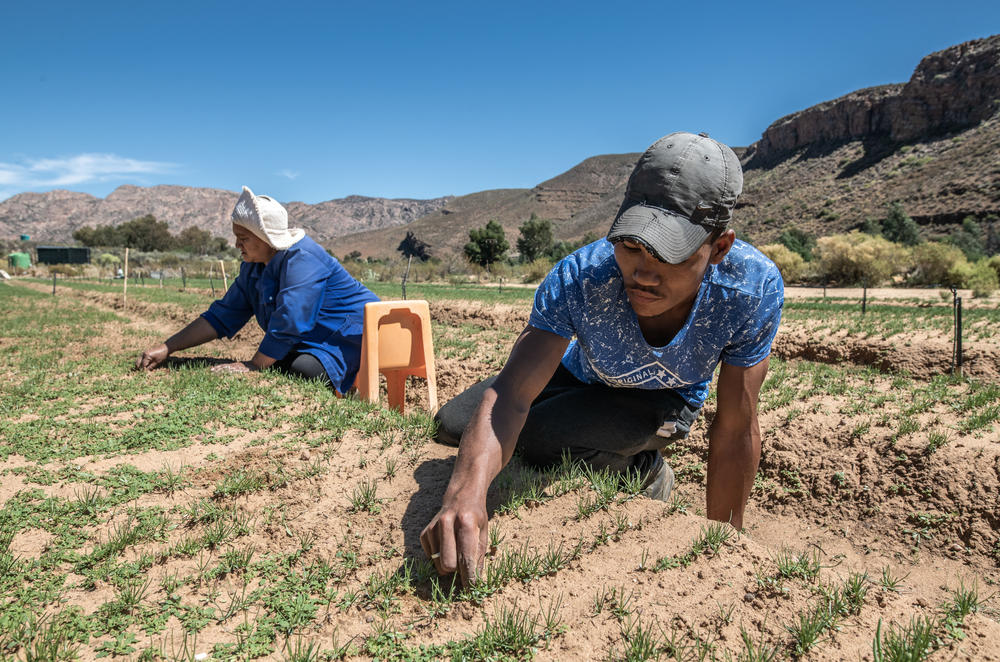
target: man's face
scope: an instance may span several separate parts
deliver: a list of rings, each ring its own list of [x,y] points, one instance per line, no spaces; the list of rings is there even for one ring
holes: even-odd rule
[[[248,262],[267,263],[274,256],[275,252],[269,245],[260,239],[249,230],[242,226],[234,223],[233,230],[236,240],[236,247],[240,250],[243,261]]]
[[[655,317],[668,312],[687,313],[696,296],[709,264],[719,264],[730,249],[735,238],[732,230],[728,230],[713,242],[705,242],[684,263],[670,264],[659,261],[641,244],[628,239],[615,243],[615,258],[620,269],[631,307],[639,317]]]

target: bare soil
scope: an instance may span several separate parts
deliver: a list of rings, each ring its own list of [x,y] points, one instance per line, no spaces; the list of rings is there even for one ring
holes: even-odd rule
[[[981,610],[966,617],[962,640],[947,640],[939,659],[1000,660],[1000,625],[993,596],[1000,578],[1000,440],[997,428],[960,433],[963,412],[936,406],[919,415],[925,424],[948,431],[948,443],[928,454],[926,433],[898,437],[899,406],[850,414],[853,396],[817,394],[771,408],[763,401],[760,419],[764,440],[759,482],[749,501],[746,530],[715,554],[703,554],[688,566],[653,572],[648,565],[663,557],[684,554],[707,523],[703,515],[707,428],[715,412],[709,403],[687,442],[678,445],[670,461],[679,475],[678,493],[692,505],[676,513],[666,504],[638,498],[582,520],[577,518],[577,494],[570,493],[517,512],[493,515],[507,545],[545,548],[598,538],[624,519],[628,524],[603,544],[589,547],[563,571],[526,583],[513,583],[481,604],[456,603],[443,615],[431,617],[425,592],[402,596],[392,623],[411,645],[441,643],[471,635],[502,606],[515,605],[536,613],[557,600],[566,631],[535,652],[541,660],[603,660],[622,648],[622,625],[606,610],[595,614],[595,596],[612,589],[630,597],[633,612],[669,633],[712,639],[718,651],[742,651],[740,627],[790,652],[792,635],[785,629],[818,602],[817,586],[843,581],[850,572],[867,572],[871,586],[861,613],[842,620],[805,659],[815,660],[872,660],[872,641],[878,626],[905,625],[915,616],[938,617],[953,588],[975,584],[984,600]],[[352,433],[325,441],[324,474],[231,500],[231,505],[257,518],[253,533],[237,542],[266,554],[297,549],[303,536],[316,539],[306,558],[333,561],[338,549],[355,549],[363,565],[348,585],[360,591],[371,573],[397,570],[401,559],[385,550],[399,550],[405,557],[422,558],[418,535],[437,510],[454,462],[455,449],[430,443],[415,456],[393,447],[381,452],[381,437]],[[799,365],[814,362],[873,366],[884,374],[864,377],[877,393],[893,392],[893,373],[904,370],[922,381],[947,370],[951,347],[929,340],[913,342],[814,337],[804,328],[783,328],[775,344],[775,355]],[[122,461],[142,467],[187,466],[191,486],[156,498],[167,508],[208,498],[222,477],[240,468],[303,467],[320,457],[316,450],[249,444],[260,439],[246,433],[231,444],[83,462],[84,470],[103,470]],[[109,339],[109,343],[134,342],[135,354],[193,317],[185,307],[131,302],[123,312],[119,296],[75,291],[73,297],[129,315],[149,336]],[[527,321],[528,307],[452,301],[431,304],[432,319],[452,328],[463,325],[509,330],[511,340]],[[494,372],[499,358],[495,348],[476,348],[471,357],[442,359],[437,364],[439,397],[444,401]],[[341,644],[370,637],[379,620],[372,612],[355,607],[329,611],[307,635],[326,647],[335,636]],[[823,566],[815,582],[785,580],[778,588],[759,579],[776,576],[776,557],[786,551],[815,554]],[[995,381],[1000,375],[1000,351],[993,343],[968,346],[968,376]],[[156,580],[145,600],[163,599],[160,578],[193,572],[199,559],[169,558],[153,569]],[[360,481],[376,481],[383,509],[377,514],[351,511],[351,494]],[[233,623],[211,624],[198,635],[198,653],[234,639]],[[260,339],[259,330],[250,325],[228,347],[234,360],[249,358]],[[69,594],[68,601],[89,610],[112,595],[108,586]],[[35,555],[46,539],[37,531],[23,531],[11,545],[19,555]],[[182,598],[194,601],[208,591],[237,591],[237,579],[229,576],[213,587],[183,587]],[[0,494],[8,496],[23,483],[17,477],[6,476]],[[903,580],[896,591],[878,583],[884,571]],[[941,514],[936,526],[923,530],[919,513]],[[386,477],[384,459],[397,459],[401,468],[393,478]],[[411,387],[408,405],[419,406],[423,393]],[[488,503],[495,509],[502,495],[495,483]],[[1,468],[25,463],[13,456]],[[43,489],[54,494],[64,489],[58,484]],[[167,628],[178,634],[181,626],[172,620]],[[170,544],[187,533],[173,531]]]

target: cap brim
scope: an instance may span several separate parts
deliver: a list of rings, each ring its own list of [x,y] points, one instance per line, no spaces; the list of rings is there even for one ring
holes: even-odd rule
[[[663,209],[637,204],[628,208],[618,216],[610,228],[607,239],[611,241],[633,238],[643,244],[661,261],[672,264],[678,264],[688,259],[709,236],[709,230],[679,215],[672,214]]]

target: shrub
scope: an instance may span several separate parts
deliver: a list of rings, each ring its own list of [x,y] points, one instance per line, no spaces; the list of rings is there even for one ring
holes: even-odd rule
[[[955,231],[948,237],[947,242],[961,249],[968,261],[976,261],[986,256],[986,248],[984,238],[984,234],[980,226],[972,216],[968,216],[963,219],[961,227]]]
[[[966,261],[956,266],[949,274],[950,283],[953,287],[972,289],[974,297],[988,297],[1000,287],[997,274],[986,259],[971,263]]]
[[[543,257],[535,260],[525,265],[525,269],[523,277],[523,282],[528,283],[536,283],[541,281],[548,273],[551,269],[553,264],[551,260]]]
[[[814,236],[796,227],[792,227],[783,231],[778,239],[779,243],[783,245],[792,252],[796,253],[802,257],[804,261],[812,261],[812,252],[816,245],[816,240]],[[784,277],[784,271],[782,273]]]
[[[999,279],[1000,277],[1000,255],[996,255],[988,259],[988,264],[996,273]]]
[[[889,205],[889,209],[886,218],[881,222],[883,234],[888,240],[910,246],[916,245],[922,242],[917,224],[905,211],[900,202],[894,202]]]
[[[883,282],[893,275],[907,271],[910,260],[910,254],[908,250],[883,238],[852,231],[848,234],[834,235],[820,238],[817,243],[816,253],[819,265],[819,276],[825,280],[838,282],[842,284],[863,284],[874,286]]]
[[[938,242],[929,242],[913,248],[913,260],[914,270],[909,279],[911,284],[918,285],[936,285],[955,286],[949,275],[961,264],[967,264],[967,260],[962,252],[958,247]]]
[[[759,247],[759,250],[775,263],[779,270],[785,283],[800,281],[805,271],[805,261],[801,255],[782,244],[769,244]]]

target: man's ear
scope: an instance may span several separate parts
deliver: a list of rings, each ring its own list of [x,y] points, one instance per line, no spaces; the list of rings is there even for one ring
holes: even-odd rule
[[[729,252],[735,240],[735,233],[732,229],[727,229],[713,242],[709,260],[710,264],[715,265],[719,264]]]

